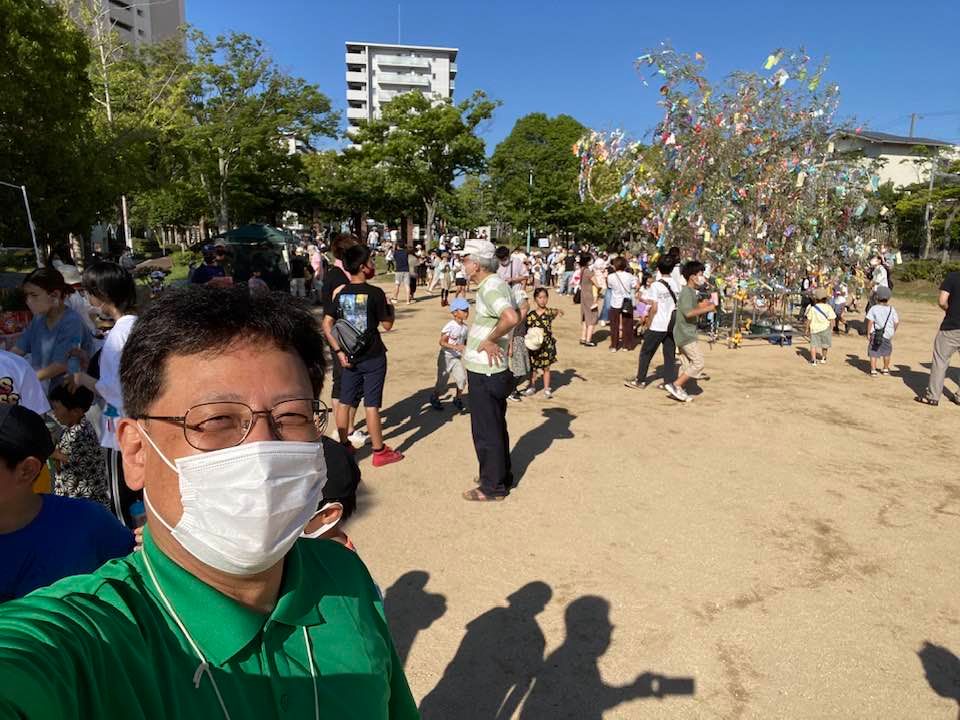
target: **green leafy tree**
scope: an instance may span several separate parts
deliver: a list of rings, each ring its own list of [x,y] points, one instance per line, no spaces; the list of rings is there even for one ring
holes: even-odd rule
[[[488,182],[477,176],[468,176],[461,184],[442,195],[438,214],[450,227],[466,231],[471,231],[479,227],[489,224],[493,215],[493,194]]]
[[[414,190],[390,176],[385,166],[375,162],[366,154],[355,148],[349,148],[342,152],[328,151],[306,156],[303,160],[307,177],[306,186],[311,207],[324,219],[330,221],[349,218],[352,231],[359,235],[363,214],[385,219],[398,217],[418,206],[420,201]]]
[[[96,185],[90,181],[90,171],[95,152],[90,124],[91,90],[88,74],[89,52],[86,38],[65,17],[60,9],[40,0],[0,0],[0,170],[0,181],[27,186],[38,237],[58,239],[70,231],[84,231],[95,214],[99,201]],[[0,242],[9,245],[29,245],[30,237],[20,192],[3,186],[0,190]]]
[[[231,203],[238,202],[249,214],[264,204],[251,201],[250,179],[283,165],[285,172],[291,168],[283,159],[287,152],[283,138],[292,136],[309,141],[320,136],[335,136],[339,115],[331,110],[329,99],[314,86],[281,70],[268,55],[261,41],[248,35],[234,33],[211,40],[197,30],[190,32],[193,69],[186,107],[188,123],[180,128],[182,145],[212,209],[216,211],[217,222],[221,232],[231,227]],[[288,179],[280,185],[287,187]]]
[[[464,101],[455,105],[448,99],[434,99],[415,92],[400,95],[381,107],[381,117],[360,127],[352,139],[361,146],[361,153],[368,166],[379,166],[386,172],[388,197],[404,198],[410,190],[418,197],[426,214],[427,246],[433,246],[434,224],[442,196],[461,175],[481,172],[486,164],[484,140],[479,136],[480,125],[491,117],[498,103],[489,99],[480,90]]]
[[[562,233],[590,229],[591,233],[603,235],[606,231],[597,229],[597,217],[581,203],[577,193],[578,161],[570,149],[586,131],[585,127],[568,114],[551,118],[542,113],[533,113],[519,119],[508,136],[496,147],[490,162],[490,178],[497,206],[517,231],[528,227]]]

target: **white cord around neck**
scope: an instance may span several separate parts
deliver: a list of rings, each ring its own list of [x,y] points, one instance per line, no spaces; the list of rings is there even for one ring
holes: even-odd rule
[[[209,668],[209,664],[182,622],[161,587],[156,577],[149,559],[148,553],[144,549],[143,554],[144,564],[168,612],[187,640],[194,652],[201,662],[194,675],[193,680],[195,688],[199,689],[203,673],[207,674],[220,704],[225,720],[231,720],[223,699],[215,680]]]
[[[225,720],[231,720],[230,716],[216,682],[210,670],[209,664],[198,646],[191,636],[175,611],[171,603],[163,591],[157,579],[149,559],[148,553],[144,550],[142,554],[147,571],[161,598],[168,613],[181,631],[194,652],[200,661],[193,678],[194,687],[198,690],[204,673],[209,677],[224,716]],[[312,679],[315,710],[315,720],[320,720],[317,678],[311,643],[309,637],[306,626],[303,626],[303,633],[308,663]]]

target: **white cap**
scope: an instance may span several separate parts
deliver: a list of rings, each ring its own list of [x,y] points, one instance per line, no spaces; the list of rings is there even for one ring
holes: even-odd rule
[[[468,239],[464,245],[463,249],[455,251],[456,254],[463,256],[471,256],[480,259],[489,259],[495,257],[496,248],[490,240],[476,239]]]

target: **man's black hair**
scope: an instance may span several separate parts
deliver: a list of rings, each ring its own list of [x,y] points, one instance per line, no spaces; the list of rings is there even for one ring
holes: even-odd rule
[[[317,321],[305,303],[282,293],[267,293],[252,297],[245,284],[227,288],[192,286],[162,293],[138,319],[124,347],[119,369],[125,409],[129,418],[138,418],[147,414],[167,383],[177,381],[166,376],[166,360],[173,355],[215,356],[229,350],[235,342],[247,340],[269,343],[284,351],[290,351],[300,356],[308,371],[315,396],[320,394],[324,373],[323,337]]]
[[[501,261],[509,259],[510,255],[510,251],[508,247],[502,245],[497,247],[495,251],[495,256]]]
[[[681,252],[679,247],[674,246],[669,249],[668,254],[673,257],[677,260],[679,260]]]
[[[327,475],[327,482],[324,488],[324,493],[318,505],[318,510],[329,503],[339,502],[343,507],[341,523],[349,519],[355,512],[357,505],[357,490],[361,480],[361,473],[359,467],[354,459],[340,443],[328,437],[324,436],[321,441],[326,463]]]
[[[370,250],[368,246],[362,244],[358,244],[347,248],[344,252],[343,263],[344,267],[349,274],[354,275],[359,273],[364,265],[366,265],[370,257]]]
[[[657,270],[663,275],[670,275],[675,267],[677,262],[675,258],[671,255],[667,254],[660,257],[657,262]]]
[[[99,300],[108,302],[114,305],[120,312],[125,314],[134,308],[137,300],[135,283],[131,274],[117,263],[105,261],[97,261],[85,269],[82,278],[82,286],[85,291]]]
[[[48,398],[51,403],[58,402],[69,410],[82,410],[85,414],[90,408],[94,400],[94,395],[92,391],[86,387],[82,386],[78,386],[71,392],[64,383],[55,387],[49,394]]]
[[[686,281],[691,277],[705,270],[705,266],[702,262],[695,260],[691,260],[684,264],[681,270],[681,274]]]

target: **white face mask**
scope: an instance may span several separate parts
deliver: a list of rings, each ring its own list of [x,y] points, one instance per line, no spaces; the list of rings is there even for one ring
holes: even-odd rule
[[[285,556],[315,513],[327,478],[322,445],[318,442],[270,441],[248,443],[229,448],[178,458],[175,465],[168,460],[141,426],[141,432],[164,462],[178,474],[183,513],[175,527],[171,527],[151,504],[144,490],[144,502],[151,512],[171,533],[184,549],[203,563],[226,573],[243,576],[261,572],[273,566]]]
[[[314,530],[309,532],[303,532],[301,536],[305,538],[312,539],[318,538],[339,524],[341,517],[339,517],[335,520],[325,524]],[[311,521],[325,509],[334,505],[339,506],[342,512],[343,506],[339,503],[328,503],[315,513],[310,519],[307,524]]]

